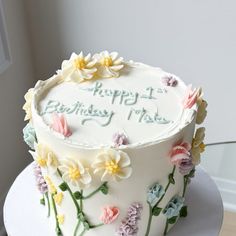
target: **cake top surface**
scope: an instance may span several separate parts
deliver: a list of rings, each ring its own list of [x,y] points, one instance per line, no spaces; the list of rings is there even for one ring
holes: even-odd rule
[[[191,120],[193,116],[189,109],[184,109],[183,102],[187,87],[179,78],[160,69],[145,65],[141,63],[129,62],[125,62],[116,55],[116,59],[120,63],[114,64],[115,68],[101,72],[101,68],[92,73],[93,66],[87,69],[88,71],[80,71],[81,65],[75,64],[75,59],[71,59],[62,63],[62,69],[58,74],[45,81],[39,81],[35,88],[34,105],[36,119],[35,122],[39,121],[52,132],[60,138],[64,138],[69,144],[91,147],[102,147],[111,146],[115,143],[126,144],[133,146],[160,141],[167,138],[177,132]],[[55,120],[59,119],[63,116],[67,125],[67,128],[70,132],[64,135],[55,131]],[[77,72],[68,74],[68,64],[73,60],[73,66],[79,68]],[[92,79],[85,76],[90,76],[90,72],[93,74],[100,73],[100,77],[96,75]],[[110,61],[103,61],[103,65],[110,66]],[[78,77],[87,78],[78,81]],[[66,71],[67,75],[65,80],[64,72]],[[92,66],[93,62],[89,57],[91,64]]]

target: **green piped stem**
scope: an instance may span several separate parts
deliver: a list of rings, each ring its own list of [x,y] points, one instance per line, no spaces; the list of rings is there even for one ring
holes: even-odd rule
[[[48,192],[46,192],[45,195],[47,201],[48,213],[48,217],[50,217],[50,203],[49,199]]]
[[[90,229],[95,228],[97,228],[104,225],[103,223],[99,223],[101,224],[94,225],[90,225]]]
[[[82,212],[83,210],[83,190],[81,190],[81,195],[82,197],[80,199],[80,208]]]
[[[101,187],[108,182],[105,182],[103,183],[96,189],[92,192],[86,196],[83,197],[83,199],[87,199],[91,197],[101,190]]]
[[[72,199],[77,210],[77,216],[78,216],[80,212],[81,214],[81,210],[79,205],[73,194],[73,193],[69,186],[66,182],[64,182],[66,185],[66,187]],[[63,181],[62,174],[58,168],[57,171],[58,173],[62,179]]]
[[[146,231],[145,236],[148,236],[150,232],[151,225],[153,214],[153,208],[157,207],[164,197],[165,195],[164,193],[162,196],[154,206],[152,208],[150,204],[148,204],[149,206],[149,218],[147,227]],[[166,193],[171,183],[170,179],[169,179],[167,184],[165,188],[165,193]],[[173,177],[176,169],[176,167],[175,164],[172,170],[171,175],[172,173]]]
[[[150,204],[148,202],[149,208],[149,216],[147,228],[145,235],[146,236],[148,236],[150,232],[150,230],[152,219],[152,208]]]
[[[52,205],[53,207],[55,217],[56,223],[56,230],[57,236],[61,236],[62,234],[59,224],[57,217],[57,210],[54,198],[54,194],[51,194]]]
[[[166,235],[168,231],[168,227],[169,223],[168,225],[168,220],[167,218],[165,226],[164,235]]]
[[[75,229],[74,232],[73,236],[76,236],[81,223],[81,220],[79,218]]]
[[[83,236],[85,234],[86,230],[87,229],[84,229],[79,236]]]
[[[186,192],[188,182],[188,178],[190,177],[186,176],[185,176],[183,177],[184,181],[184,186],[183,190],[182,197],[184,197]]]

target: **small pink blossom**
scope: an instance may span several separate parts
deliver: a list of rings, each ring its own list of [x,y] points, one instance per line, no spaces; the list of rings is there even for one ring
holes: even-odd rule
[[[114,146],[115,147],[117,148],[122,145],[127,145],[129,143],[128,140],[127,136],[123,133],[117,133],[119,132],[115,133],[114,134],[112,138],[112,139]]]
[[[119,208],[112,206],[107,206],[102,209],[102,214],[100,218],[101,221],[105,224],[109,224],[116,220],[119,215],[120,211]]]
[[[163,84],[166,86],[168,86],[175,87],[178,83],[177,79],[172,75],[168,75],[163,77],[162,76],[162,80],[161,78]]]
[[[51,127],[53,130],[64,135],[66,137],[68,137],[72,135],[72,133],[69,128],[66,120],[64,116],[65,115],[59,115],[56,113],[55,112],[52,116],[52,122],[53,120]]]
[[[183,100],[183,105],[184,109],[191,108],[195,103],[196,105],[197,100],[199,97],[201,93],[201,89],[200,88],[196,88],[192,90],[192,86],[190,85],[187,90],[185,96]]]
[[[187,160],[190,159],[190,153],[191,145],[189,143],[185,142],[181,142],[180,144],[176,144],[172,149],[170,155],[172,164],[176,165],[180,165],[180,164],[183,160]]]

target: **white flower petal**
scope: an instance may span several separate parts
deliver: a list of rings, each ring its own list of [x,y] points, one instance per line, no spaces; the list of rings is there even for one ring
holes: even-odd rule
[[[120,157],[119,165],[121,168],[129,166],[131,164],[130,159],[127,153],[120,151],[119,150],[120,154],[121,158]]]
[[[109,56],[111,57],[114,62],[117,58],[118,56],[118,53],[116,52],[111,52]]]
[[[132,173],[132,168],[130,167],[125,167],[127,168],[123,168],[117,175],[118,177],[122,179],[126,179],[130,177]]]

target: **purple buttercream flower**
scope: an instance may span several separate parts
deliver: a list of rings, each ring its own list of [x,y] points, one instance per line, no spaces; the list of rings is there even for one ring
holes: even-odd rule
[[[184,159],[180,162],[179,167],[179,171],[182,175],[186,175],[190,173],[189,172],[194,168],[194,166],[192,162],[192,158],[188,159]]]
[[[178,83],[177,78],[176,80],[175,76],[171,75],[167,75],[163,77],[162,78],[162,83],[167,86],[175,87]]]
[[[114,134],[112,138],[113,143],[116,148],[122,145],[127,145],[129,143],[128,140],[127,136],[123,133],[118,133],[118,132]]]
[[[142,208],[142,205],[139,203],[133,203],[128,209],[127,213],[127,217],[123,220],[116,233],[117,233],[118,236],[133,236],[137,235],[138,231],[138,220],[140,220]]]
[[[33,169],[34,167],[34,173],[36,181],[37,186],[39,191],[43,194],[46,194],[44,193],[48,192],[48,187],[46,182],[42,174],[42,173],[41,169],[39,165],[35,163]]]

